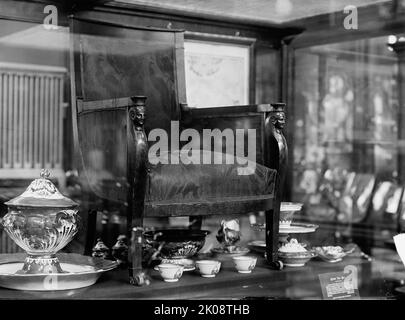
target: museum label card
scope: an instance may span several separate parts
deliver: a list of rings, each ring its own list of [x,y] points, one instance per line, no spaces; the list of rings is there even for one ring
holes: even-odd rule
[[[358,287],[357,276],[357,268],[353,266],[347,266],[344,271],[331,273],[320,274],[319,277],[322,290],[323,298],[327,300],[348,299],[360,299]]]

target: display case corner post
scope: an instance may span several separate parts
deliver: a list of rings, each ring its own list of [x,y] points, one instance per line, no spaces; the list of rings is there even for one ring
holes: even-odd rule
[[[129,279],[131,284],[142,286],[149,284],[142,269],[143,226],[143,220],[144,214],[146,187],[148,171],[148,144],[144,128],[145,114],[146,97],[142,96],[133,96],[128,99],[127,118],[127,179],[128,183],[127,204],[127,229],[128,239],[131,239],[130,249],[128,253]]]

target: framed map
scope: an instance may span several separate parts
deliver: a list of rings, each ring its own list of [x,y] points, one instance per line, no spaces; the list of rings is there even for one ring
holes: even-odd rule
[[[223,43],[215,41],[204,41],[192,39],[185,39],[185,71],[187,98],[189,107],[194,108],[239,105],[249,104],[249,94],[251,45],[227,43]]]

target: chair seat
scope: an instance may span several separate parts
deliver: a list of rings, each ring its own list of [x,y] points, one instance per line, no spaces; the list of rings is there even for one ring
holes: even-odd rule
[[[194,215],[190,210],[201,212],[205,210],[204,214],[224,214],[224,212],[210,212],[208,211],[224,210],[230,213],[248,212],[254,209],[263,210],[271,207],[274,194],[277,171],[255,163],[250,163],[249,168],[244,165],[239,165],[238,158],[234,156],[233,164],[208,164],[196,163],[186,164],[180,160],[178,164],[169,164],[159,163],[151,166],[149,175],[145,200],[145,216],[164,215],[164,211],[170,210],[173,215]],[[213,153],[213,158],[220,157],[226,158],[224,154]],[[201,154],[208,152],[201,150]]]

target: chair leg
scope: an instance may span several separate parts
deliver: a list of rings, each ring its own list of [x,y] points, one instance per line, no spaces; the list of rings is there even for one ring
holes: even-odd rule
[[[142,261],[143,233],[144,229],[141,227],[135,227],[132,229],[131,244],[129,252],[130,264],[129,270],[130,284],[141,286],[150,285],[150,277],[143,271],[142,266]]]
[[[279,231],[279,203],[275,204],[275,209],[266,211],[265,213],[266,219],[266,259],[272,268],[279,270],[283,269],[283,264],[278,259],[278,253]]]
[[[89,256],[91,256],[93,247],[95,242],[96,235],[96,231],[97,215],[98,211],[93,209],[90,209],[88,213],[87,222],[87,227],[86,240],[84,252],[84,255]]]

